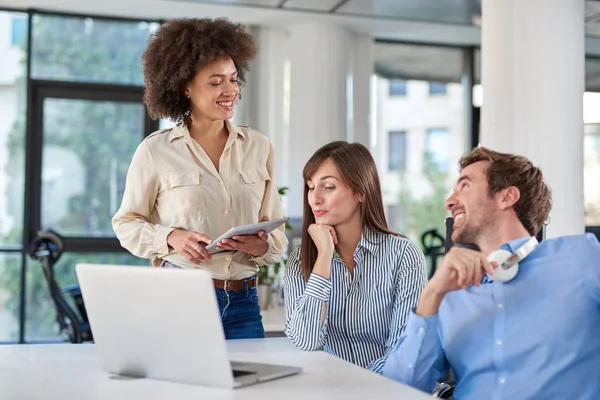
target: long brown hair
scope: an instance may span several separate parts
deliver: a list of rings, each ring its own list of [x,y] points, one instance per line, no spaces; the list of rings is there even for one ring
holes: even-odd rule
[[[330,159],[334,162],[345,184],[356,194],[364,196],[364,200],[361,204],[361,218],[363,230],[367,228],[374,231],[386,234],[399,235],[389,230],[385,217],[380,182],[375,163],[368,149],[359,143],[350,143],[343,141],[334,141],[317,150],[305,165],[303,172],[304,184],[303,219],[300,260],[303,277],[307,281],[314,267],[317,257],[317,249],[308,232],[309,226],[315,222],[314,215],[308,201],[308,187],[307,183],[325,160]]]
[[[461,170],[472,164],[481,161],[491,162],[486,171],[490,197],[507,187],[514,186],[519,189],[520,197],[513,207],[517,216],[527,231],[532,235],[536,235],[547,220],[552,207],[551,191],[545,183],[542,172],[539,168],[535,167],[530,160],[522,156],[498,152],[482,147],[477,147],[469,153],[463,156],[459,162]]]

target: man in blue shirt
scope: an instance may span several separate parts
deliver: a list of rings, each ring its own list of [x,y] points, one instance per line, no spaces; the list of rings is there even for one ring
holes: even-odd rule
[[[454,399],[597,399],[600,395],[600,245],[593,235],[580,235],[544,240],[518,263],[518,272],[514,279],[504,283],[494,280],[495,263],[487,262],[487,256],[500,248],[514,253],[529,241],[547,219],[551,206],[551,195],[540,170],[524,157],[500,153],[483,148],[477,148],[460,160],[461,173],[453,192],[444,206],[451,211],[454,221],[453,242],[478,244],[481,252],[455,247],[446,254],[441,265],[422,292],[419,304],[409,317],[405,332],[384,366],[383,375],[428,392],[433,390],[436,381],[445,376],[450,367],[457,379]]]

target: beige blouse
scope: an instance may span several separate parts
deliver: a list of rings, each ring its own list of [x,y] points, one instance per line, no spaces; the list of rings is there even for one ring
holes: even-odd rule
[[[259,258],[252,258],[247,253],[235,252],[224,252],[213,254],[212,259],[197,265],[192,263],[168,247],[166,239],[168,234],[176,228],[199,232],[215,239],[231,227],[281,218],[282,214],[278,189],[273,179],[274,152],[268,138],[259,132],[243,126],[237,126],[227,121],[226,125],[229,135],[217,171],[205,151],[190,135],[186,126],[182,125],[155,132],[142,141],[135,152],[128,172],[122,204],[112,221],[113,228],[122,246],[137,256],[151,259],[153,265],[158,266],[162,259],[184,268],[201,268],[211,271],[214,278],[226,280],[237,280],[249,277],[258,272],[258,266],[273,264],[280,260],[283,250],[288,243],[283,226],[269,234],[267,254]]]

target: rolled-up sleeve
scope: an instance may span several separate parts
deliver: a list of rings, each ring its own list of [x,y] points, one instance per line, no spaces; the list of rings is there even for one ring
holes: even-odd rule
[[[274,180],[274,151],[271,145],[267,162],[267,171],[271,179],[266,183],[265,192],[259,214],[259,221],[268,221],[282,218],[281,200],[277,186]],[[285,233],[285,226],[283,225],[269,233],[267,241],[268,245],[268,250],[263,256],[250,259],[258,265],[270,265],[278,263],[281,259],[284,250],[288,243]]]
[[[427,392],[433,392],[436,381],[445,376],[448,370],[448,365],[441,344],[438,329],[438,314],[422,317],[411,311],[405,331],[396,347],[391,352],[383,368],[382,375]]]
[[[329,302],[331,287],[330,280],[312,273],[306,283],[301,271],[298,248],[290,256],[286,266],[283,280],[284,290],[285,315],[286,319],[285,326],[285,333],[292,342],[299,348],[303,350],[318,350],[324,346],[327,334],[327,306]]]
[[[138,147],[134,155],[127,174],[125,189],[121,206],[112,220],[113,229],[122,246],[136,256],[146,258],[161,258],[169,253],[167,237],[175,228],[150,223],[150,216],[154,208],[159,186],[159,177],[152,156],[148,148],[146,139]]]

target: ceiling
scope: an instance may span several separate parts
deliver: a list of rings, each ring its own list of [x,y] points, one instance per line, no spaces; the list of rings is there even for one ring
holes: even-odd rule
[[[295,23],[308,20],[340,24],[356,32],[366,34],[380,40],[375,47],[375,69],[381,76],[425,79],[446,82],[458,82],[462,73],[463,53],[461,49],[453,46],[479,46],[481,38],[481,0],[125,0],[84,1],[80,0],[0,0],[0,7],[10,7],[18,9],[30,8],[69,13],[126,17],[138,19],[159,20],[188,16],[218,17],[223,16],[244,24],[286,28]],[[600,91],[600,0],[585,0],[586,53],[598,59],[586,61],[586,85]],[[413,43],[409,44],[387,43],[391,41]],[[431,44],[449,45],[450,47],[431,46]],[[478,70],[474,78],[478,80]]]
[[[338,0],[182,0],[189,2],[198,3],[254,7],[330,14],[341,16],[356,16],[383,19],[407,20],[460,25],[479,26],[481,19],[481,0]],[[586,36],[600,37],[600,0],[585,0]]]
[[[278,8],[287,10],[306,11],[339,15],[424,21],[440,23],[447,23],[471,25],[474,18],[478,19],[481,12],[480,0],[377,0],[185,0],[190,2],[203,3],[211,3],[233,5],[243,5],[268,8]]]
[[[32,8],[42,10],[84,14],[127,17],[140,19],[161,20],[185,16],[228,17],[232,20],[246,24],[286,28],[291,24],[306,20],[338,23],[360,33],[364,33],[378,39],[426,43],[435,43],[455,45],[480,45],[481,0],[125,0],[82,1],[78,0],[0,0],[0,8],[5,7],[20,9]],[[600,55],[600,0],[583,0],[585,5],[585,27],[587,36],[586,51]]]

